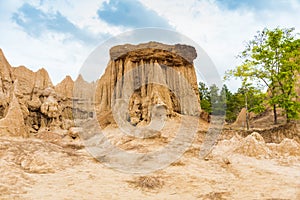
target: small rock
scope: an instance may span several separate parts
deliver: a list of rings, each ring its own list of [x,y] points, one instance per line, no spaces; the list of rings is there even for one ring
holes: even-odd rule
[[[230,160],[227,158],[223,157],[222,159],[225,164],[227,165],[231,164]]]

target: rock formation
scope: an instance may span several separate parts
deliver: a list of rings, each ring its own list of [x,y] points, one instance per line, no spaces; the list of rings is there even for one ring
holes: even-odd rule
[[[90,82],[85,81],[81,75],[79,75],[75,81],[74,83],[73,96],[73,113],[76,117],[77,119],[80,118],[85,119],[94,117],[94,111],[95,93],[96,83],[94,82],[88,83]]]
[[[0,136],[6,135],[7,136],[20,136],[27,137],[27,128],[25,124],[21,108],[17,98],[13,90],[11,101],[10,101],[7,113],[4,118],[0,119]],[[14,89],[16,87],[16,83],[15,85]]]
[[[86,91],[95,86],[95,84],[90,84],[84,81],[80,76],[76,83],[68,76],[59,84],[55,88],[46,70],[42,68],[35,73],[24,66],[15,67],[11,67],[7,61],[1,49],[0,50],[0,125],[1,135],[18,136],[26,137],[32,134],[49,130],[63,129],[66,130],[74,126],[72,108],[73,110],[73,88],[75,84],[82,84],[81,90]],[[83,91],[81,97],[86,95]],[[83,110],[82,113],[86,113],[88,112]]]
[[[35,72],[23,66],[11,67],[0,49],[0,124],[1,134],[25,137],[59,129],[70,130],[65,133],[72,132],[74,124],[73,113],[78,118],[93,118],[96,110],[99,122],[106,125],[115,122],[115,114],[125,116],[126,120],[134,125],[142,123],[147,124],[154,118],[165,113],[170,117],[182,114],[200,116],[200,102],[195,71],[193,61],[197,56],[196,51],[193,47],[185,45],[167,45],[155,42],[150,42],[145,44],[135,45],[122,45],[111,48],[110,53],[111,59],[102,77],[97,82],[87,83],[80,74],[74,82],[69,75],[58,85],[54,86],[46,70],[42,69]],[[111,109],[118,109],[117,111]]]
[[[126,112],[127,119],[131,124],[136,125],[141,122],[148,123],[151,119],[151,112],[155,105],[164,107],[168,116],[173,116],[177,113],[191,115],[200,115],[200,102],[198,89],[195,70],[194,71],[193,61],[197,56],[196,51],[193,47],[179,44],[173,45],[167,45],[155,42],[150,42],[145,44],[133,45],[127,44],[113,47],[110,51],[110,60],[104,74],[97,83],[96,96],[96,101],[97,115],[100,122],[103,126],[114,122],[111,115],[120,112]],[[125,110],[119,110],[122,106],[117,104],[125,104]],[[112,113],[112,107],[117,105],[117,109]]]
[[[247,123],[246,120],[246,108],[242,108],[235,121],[232,125],[233,126],[237,127],[246,128]]]
[[[70,99],[74,96],[73,95],[74,82],[70,76],[66,76],[65,79],[55,86],[55,90],[57,94],[63,97],[65,97]]]
[[[0,118],[3,118],[7,112],[10,99],[10,97],[9,92],[12,86],[12,81],[11,68],[4,55],[1,49],[0,50]]]
[[[64,123],[62,123],[62,128],[66,130],[67,130],[73,126],[74,126],[73,119],[73,112],[72,107],[73,109],[73,104],[72,100],[73,94],[74,82],[70,76],[66,76],[65,79],[55,86],[55,91],[57,95],[61,101],[60,102],[61,111],[60,114],[61,118],[64,119]]]

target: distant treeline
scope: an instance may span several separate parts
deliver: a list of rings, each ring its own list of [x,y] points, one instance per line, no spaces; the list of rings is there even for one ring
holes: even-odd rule
[[[234,122],[242,108],[246,107],[246,103],[248,108],[248,112],[260,113],[265,111],[266,107],[264,103],[266,99],[266,94],[257,89],[253,87],[249,87],[247,88],[243,87],[238,89],[237,92],[233,93],[229,90],[225,84],[223,86],[221,89],[214,84],[208,87],[205,83],[201,82],[199,84],[199,88],[201,104],[202,109],[210,114],[217,115],[226,115],[225,120],[230,123]]]

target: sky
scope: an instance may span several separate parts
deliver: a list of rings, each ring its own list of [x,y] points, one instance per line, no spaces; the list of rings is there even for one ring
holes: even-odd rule
[[[66,75],[70,75],[75,80],[81,68],[95,49],[120,34],[132,33],[132,31],[150,27],[173,31],[183,35],[191,40],[202,48],[214,63],[220,77],[224,76],[225,71],[233,68],[242,62],[235,57],[244,49],[247,42],[260,30],[264,28],[289,28],[293,27],[300,33],[300,0],[173,0],[84,0],[0,0],[0,46],[11,65],[16,66],[24,65],[34,71],[42,67],[47,70],[54,84],[60,82]],[[234,91],[240,86],[238,81],[233,80],[226,83],[230,89]],[[198,68],[210,68],[204,64]],[[125,40],[120,40],[120,45]]]

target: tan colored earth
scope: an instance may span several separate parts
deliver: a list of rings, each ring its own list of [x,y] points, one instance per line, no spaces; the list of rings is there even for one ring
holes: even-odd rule
[[[89,155],[83,147],[80,140],[50,138],[46,139],[27,139],[7,137],[0,137],[1,174],[0,181],[0,199],[296,199],[300,199],[300,145],[292,139],[285,139],[280,144],[270,143],[265,143],[262,137],[256,132],[244,138],[235,134],[230,140],[219,140],[217,144],[205,159],[199,158],[199,150],[203,141],[204,133],[208,126],[206,122],[201,121],[199,130],[193,144],[180,159],[175,161],[167,167],[148,174],[132,174],[121,172],[106,166]],[[124,149],[134,151],[149,150],[164,146],[170,141],[166,136],[177,132],[180,122],[179,120],[168,120],[165,127],[160,136],[145,140],[132,139],[128,142],[128,136],[120,136],[121,132],[118,128],[110,126],[105,129],[112,143],[118,140],[118,146]]]

